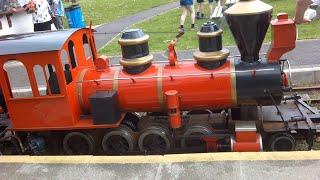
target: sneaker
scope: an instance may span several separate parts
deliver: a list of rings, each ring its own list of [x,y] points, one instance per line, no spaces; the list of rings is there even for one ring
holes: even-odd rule
[[[179,33],[185,32],[185,29],[183,28],[179,28]]]
[[[200,19],[201,17],[200,16],[200,12],[197,12],[196,15],[196,19]]]
[[[192,26],[191,25],[191,30],[197,30],[198,29],[196,25]]]

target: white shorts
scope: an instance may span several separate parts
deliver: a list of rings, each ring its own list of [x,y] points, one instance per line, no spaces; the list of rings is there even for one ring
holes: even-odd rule
[[[194,10],[194,5],[187,5],[185,6],[185,5],[180,7],[183,9],[185,9],[189,11],[189,12],[193,12]]]
[[[320,5],[320,0],[312,0],[314,4]]]

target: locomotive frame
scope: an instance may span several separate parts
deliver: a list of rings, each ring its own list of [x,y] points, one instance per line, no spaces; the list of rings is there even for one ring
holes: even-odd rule
[[[3,154],[123,154],[157,154],[170,153],[231,151],[294,150],[296,138],[305,138],[310,148],[320,131],[320,115],[318,111],[304,102],[298,95],[281,99],[283,91],[289,90],[290,73],[286,73],[283,67],[288,61],[280,59],[282,55],[294,48],[296,30],[293,21],[289,19],[287,14],[279,14],[276,20],[271,22],[273,30],[273,40],[266,59],[255,63],[245,64],[234,58],[228,57],[229,52],[222,48],[221,39],[222,31],[208,22],[199,33],[200,52],[195,53],[195,61],[178,61],[174,47],[180,35],[168,45],[168,62],[150,64],[153,58],[147,47],[148,36],[139,31],[132,30],[125,32],[119,42],[124,56],[120,65],[110,65],[107,57],[98,55],[92,30],[88,28],[15,35],[0,38],[0,83],[5,102],[2,106],[4,111],[0,125],[1,132],[0,136],[1,150]],[[14,89],[15,74],[9,70],[15,62],[25,69],[22,78],[28,81],[31,92],[23,93]],[[39,78],[35,71],[36,67],[43,78]],[[206,43],[213,43],[209,48]],[[135,54],[138,48],[139,53]]]

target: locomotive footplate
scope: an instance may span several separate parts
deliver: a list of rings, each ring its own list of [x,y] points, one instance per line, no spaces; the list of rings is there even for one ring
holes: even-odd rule
[[[286,131],[291,130],[289,131],[302,129],[305,130],[316,130],[316,132],[320,132],[320,114],[316,108],[310,106],[300,99],[291,99],[285,101],[279,105],[278,104],[276,109],[275,106],[262,106],[258,112],[258,115],[263,124],[263,129],[267,132]],[[277,107],[279,110],[278,112]]]
[[[309,149],[311,149],[316,138],[320,132],[320,114],[318,110],[314,107],[312,107],[305,103],[301,97],[296,95],[287,99],[279,105],[269,106],[265,106],[261,107],[258,113],[260,120],[262,124],[263,131],[267,134],[286,133],[286,135],[295,136],[295,138],[305,138],[309,146]]]

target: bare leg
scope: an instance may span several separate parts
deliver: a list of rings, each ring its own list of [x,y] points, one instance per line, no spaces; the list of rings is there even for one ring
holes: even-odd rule
[[[313,2],[310,0],[297,0],[296,6],[295,21],[298,24],[300,24],[304,22],[309,22],[305,20],[304,19],[304,14],[305,12],[311,4]]]
[[[187,9],[189,10],[191,19],[191,23],[194,24],[195,22],[195,13],[194,6],[192,5]]]
[[[203,3],[200,3],[199,7],[200,5],[200,11],[203,15],[204,11],[204,2],[201,2]]]
[[[220,5],[223,6],[225,5],[225,0],[220,0]]]
[[[187,16],[187,7],[186,6],[182,6],[181,8],[182,10],[182,14],[180,20],[180,29],[184,29],[183,28],[185,21],[185,20]]]
[[[213,11],[213,7],[212,3],[209,3],[209,11],[210,17],[212,15]]]

